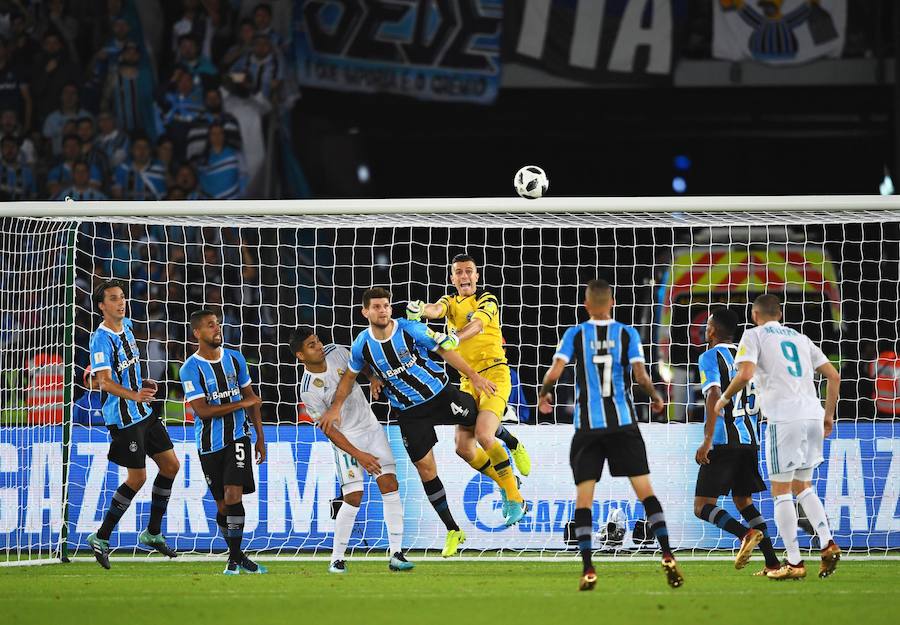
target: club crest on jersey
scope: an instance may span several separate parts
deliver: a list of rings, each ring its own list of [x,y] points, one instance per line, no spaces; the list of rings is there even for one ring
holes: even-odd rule
[[[337,372],[339,376],[343,376],[345,374],[346,370],[345,368],[339,368],[338,367]]]
[[[229,374],[226,374],[226,380],[229,386],[233,386],[237,387],[238,385],[237,376],[234,374]]]
[[[355,478],[355,475],[352,469],[348,470],[348,477],[352,479],[353,478]]]
[[[472,317],[473,317],[474,311],[473,311],[466,314],[466,319],[467,321],[471,321]]]
[[[129,448],[130,452],[134,453],[136,452],[138,447],[136,441],[131,441],[129,445]]]
[[[325,384],[323,380],[319,378],[315,378],[313,381],[313,385],[318,388],[322,388],[326,385]]]
[[[397,351],[398,358],[403,359],[412,357],[411,356],[410,351],[403,349]]]

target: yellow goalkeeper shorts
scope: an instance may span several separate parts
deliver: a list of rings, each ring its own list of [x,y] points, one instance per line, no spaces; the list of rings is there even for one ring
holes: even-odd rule
[[[475,398],[479,411],[490,411],[502,420],[511,392],[511,380],[509,367],[505,363],[490,367],[478,372],[484,377],[493,382],[497,388],[496,392],[492,395],[478,394],[472,387],[468,378],[462,376],[460,386],[461,390],[471,395]]]

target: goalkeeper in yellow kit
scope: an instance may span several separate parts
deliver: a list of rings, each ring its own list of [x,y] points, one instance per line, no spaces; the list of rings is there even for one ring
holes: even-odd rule
[[[521,519],[525,512],[524,502],[510,464],[510,458],[498,438],[507,444],[517,468],[524,477],[530,473],[530,459],[523,444],[501,425],[501,419],[506,410],[511,390],[511,377],[503,347],[497,298],[489,292],[476,290],[479,276],[474,259],[467,255],[456,255],[451,262],[450,280],[457,290],[457,295],[444,295],[437,303],[429,304],[419,301],[411,301],[407,307],[407,317],[413,320],[446,318],[448,333],[459,337],[459,346],[456,350],[473,369],[496,385],[498,391],[493,395],[480,395],[474,390],[466,377],[461,378],[461,389],[474,397],[479,409],[475,432],[457,429],[457,453],[474,468],[494,480],[501,488],[504,501],[503,514],[507,525],[513,525]]]

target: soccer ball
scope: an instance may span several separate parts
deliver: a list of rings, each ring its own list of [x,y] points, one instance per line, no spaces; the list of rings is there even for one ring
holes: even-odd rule
[[[515,174],[514,181],[514,186],[518,194],[522,197],[528,199],[536,199],[542,197],[547,191],[549,187],[549,180],[546,174],[540,167],[534,166],[524,166]]]

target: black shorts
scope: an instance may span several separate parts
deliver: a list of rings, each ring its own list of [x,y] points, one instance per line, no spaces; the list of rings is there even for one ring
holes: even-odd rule
[[[765,491],[766,487],[759,471],[758,453],[757,449],[748,447],[740,448],[714,447],[709,453],[709,464],[701,465],[698,474],[695,492],[695,496],[702,497],[716,497],[731,494],[741,496],[749,496],[757,492]]]
[[[243,486],[243,494],[249,494],[256,491],[253,471],[254,453],[249,436],[245,436],[215,452],[200,455],[201,466],[211,493],[216,501],[220,501],[224,499],[225,486]]]
[[[460,390],[452,384],[448,384],[441,392],[424,403],[396,413],[404,445],[411,461],[416,462],[426,456],[437,442],[437,437],[434,425],[459,425],[471,427],[475,425],[478,412],[477,404],[472,396]]]
[[[142,469],[146,467],[146,458],[174,448],[164,423],[154,416],[150,416],[126,428],[108,427],[111,439],[108,455],[108,460],[120,466],[128,468]]]
[[[600,480],[605,462],[609,462],[609,471],[612,476],[626,476],[631,477],[649,474],[645,443],[639,429],[635,427],[624,430],[608,433],[596,430],[578,430],[573,437],[570,450],[570,464],[576,485],[587,480]]]

